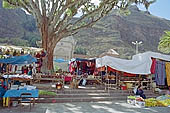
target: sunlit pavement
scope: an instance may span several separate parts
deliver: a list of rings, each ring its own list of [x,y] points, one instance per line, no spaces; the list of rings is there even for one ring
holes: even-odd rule
[[[22,106],[12,107],[8,108],[4,108],[0,107],[0,113],[169,113],[170,111],[170,107],[155,107],[145,108],[141,108],[128,104],[124,101],[117,101],[113,102],[92,102],[70,103],[61,103],[37,104],[33,107],[32,107],[30,111],[29,106],[26,105]]]

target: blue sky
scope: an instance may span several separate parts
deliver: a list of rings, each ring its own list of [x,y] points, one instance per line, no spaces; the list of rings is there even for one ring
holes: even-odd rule
[[[149,7],[149,12],[153,15],[163,18],[170,20],[170,0],[157,0],[156,2]],[[138,7],[142,10],[146,10],[144,8],[144,6],[140,6]]]
[[[150,4],[149,11],[152,15],[156,16],[170,20],[170,0],[156,0],[156,2],[151,5]],[[145,9],[143,5],[141,5],[138,7],[142,10],[146,10]],[[92,3],[98,4],[99,2],[99,0],[91,0],[94,2]]]

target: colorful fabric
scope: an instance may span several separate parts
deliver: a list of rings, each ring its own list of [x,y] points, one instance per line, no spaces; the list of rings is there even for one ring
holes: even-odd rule
[[[156,83],[158,85],[165,85],[165,79],[166,75],[165,68],[165,62],[161,61],[156,61],[155,77]]]
[[[156,63],[156,59],[152,59],[151,71],[150,69],[151,73],[151,74],[155,74]]]
[[[167,83],[169,87],[170,85],[170,62],[166,62],[166,71]]]
[[[70,82],[72,79],[72,77],[70,76],[65,76],[64,81],[66,82]]]

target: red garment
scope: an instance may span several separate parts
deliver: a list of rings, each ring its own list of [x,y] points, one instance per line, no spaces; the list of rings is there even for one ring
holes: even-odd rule
[[[72,77],[70,76],[65,76],[64,81],[66,82],[70,82],[72,79]]]
[[[156,61],[156,59],[152,58],[152,63],[150,71],[151,71],[151,74],[155,74]]]
[[[40,53],[37,53],[35,57],[38,58],[42,57],[41,56]]]
[[[41,51],[41,57],[45,57],[46,55],[47,54],[43,51]]]
[[[69,70],[71,74],[73,74],[75,70],[74,63],[75,62],[71,62],[69,66]]]

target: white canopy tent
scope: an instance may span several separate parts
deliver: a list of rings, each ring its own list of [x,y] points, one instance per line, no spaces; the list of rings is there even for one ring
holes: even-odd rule
[[[132,59],[133,60],[128,60],[124,59],[116,58],[109,56],[105,56],[101,58],[97,58],[96,61],[96,67],[99,68],[97,67],[109,66],[114,69],[125,72],[135,74],[149,74],[151,73],[150,70],[152,62],[152,59],[150,58],[155,58],[167,61],[170,61],[170,55],[164,55],[159,53],[153,52],[152,52],[148,51],[150,52],[141,53],[133,56]]]

